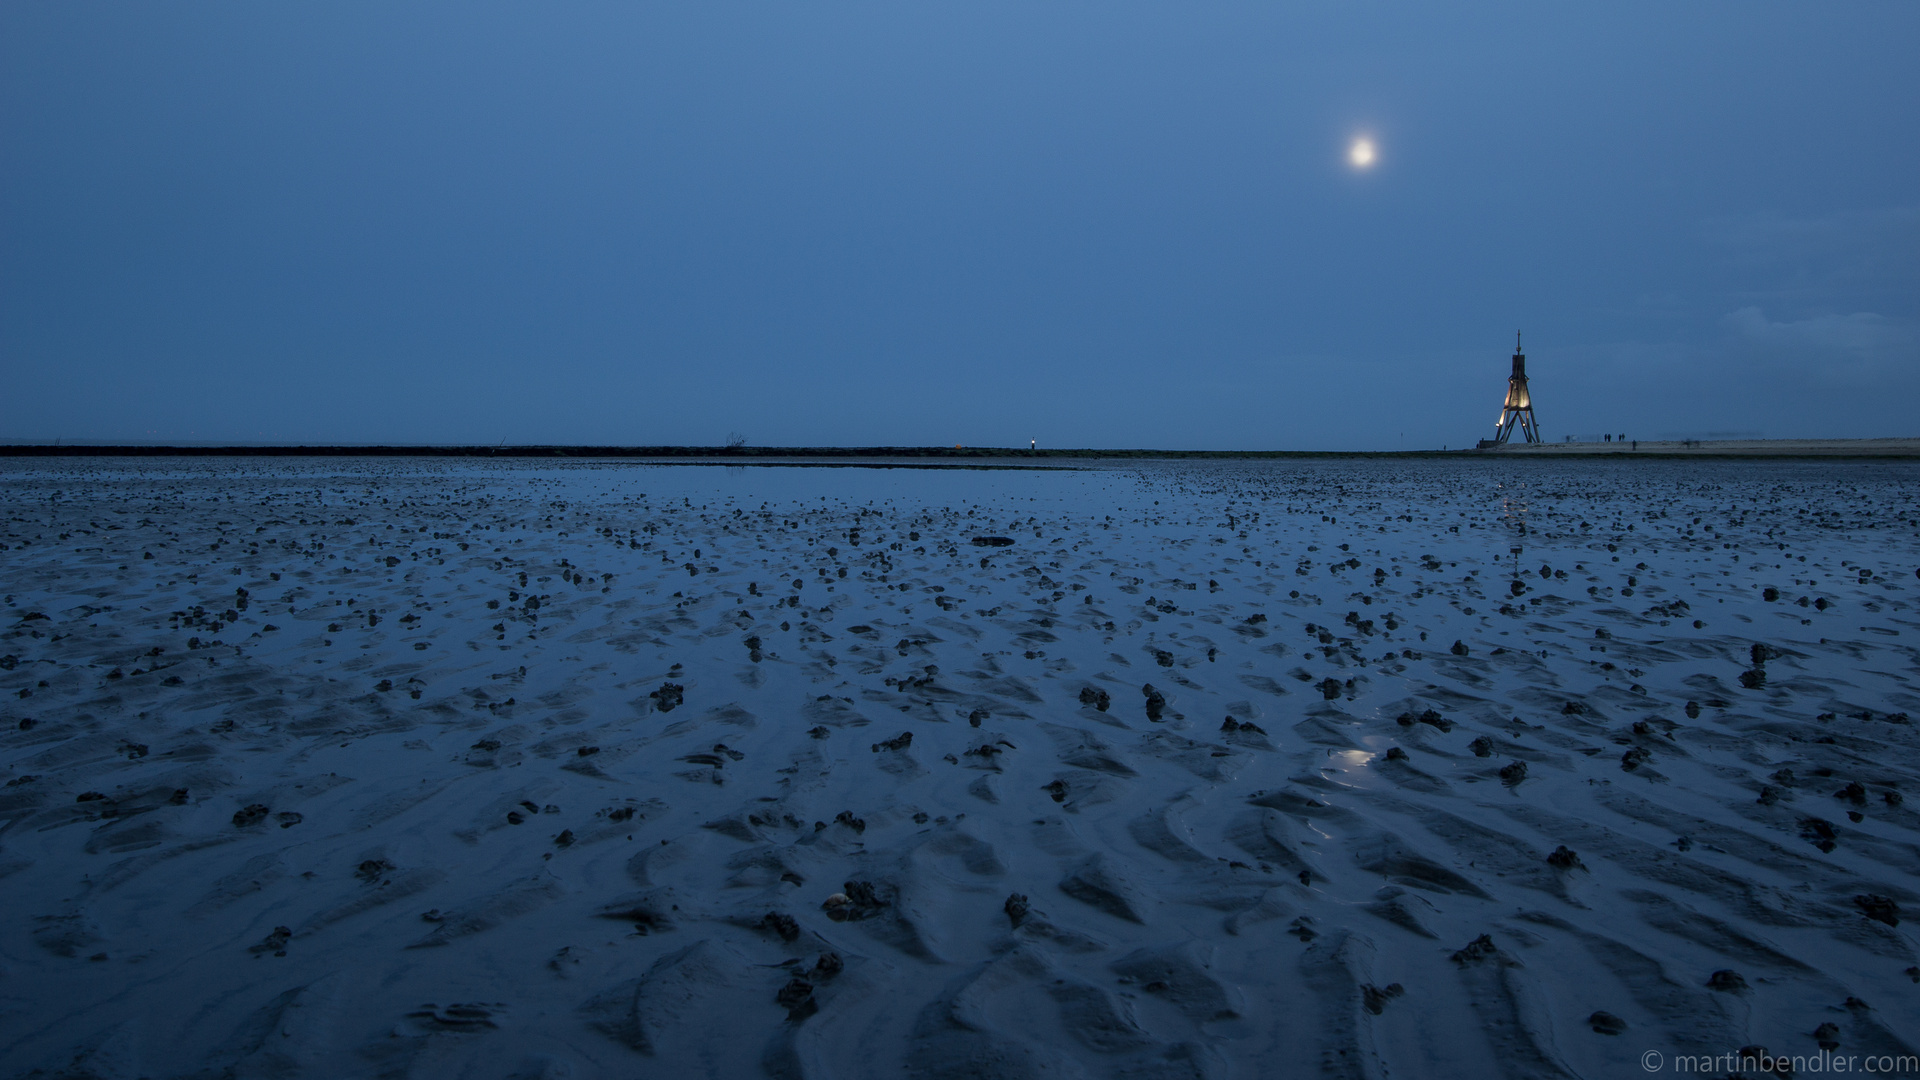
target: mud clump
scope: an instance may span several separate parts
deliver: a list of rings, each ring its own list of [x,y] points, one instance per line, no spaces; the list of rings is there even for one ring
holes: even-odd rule
[[[1454,726],[1453,722],[1447,719],[1436,710],[1430,708],[1417,715],[1410,711],[1404,712],[1396,719],[1399,726],[1411,728],[1415,723],[1422,723],[1436,728],[1445,733],[1451,732]]]
[[[291,928],[284,926],[277,926],[264,940],[250,947],[249,951],[257,956],[270,953],[277,957],[287,956],[286,946],[292,935]]]
[[[1017,929],[1025,920],[1030,910],[1028,898],[1023,894],[1015,893],[1009,895],[1003,905],[1003,910],[1010,920],[1012,927]]]
[[[790,1016],[814,1004],[812,999],[815,988],[813,984],[801,978],[792,979],[780,989],[776,995],[776,1003],[788,1009]]]
[[[649,693],[649,697],[660,712],[667,713],[684,704],[685,686],[672,682],[666,682],[658,689]]]
[[[845,881],[842,892],[831,895],[823,902],[822,907],[830,918],[837,922],[858,921],[874,917],[889,905],[877,896],[874,886],[867,881]]]
[[[1142,689],[1146,714],[1151,722],[1161,722],[1167,703],[1163,694],[1150,683],[1144,685]]]
[[[773,931],[784,941],[793,941],[800,935],[800,928],[797,922],[789,915],[779,912],[768,912],[759,922],[759,928]]]
[[[1362,985],[1362,1005],[1370,1014],[1381,1015],[1386,1004],[1393,999],[1402,996],[1405,992],[1404,987],[1396,981],[1381,989],[1370,984]]]
[[[1837,847],[1837,833],[1832,823],[1817,817],[1808,817],[1799,820],[1800,837],[1818,848],[1825,853],[1831,853]]]
[[[1450,959],[1454,962],[1463,966],[1480,962],[1499,953],[1498,949],[1489,934],[1481,934],[1467,945],[1451,954]]]
[[[1892,927],[1897,927],[1900,922],[1900,913],[1898,903],[1892,898],[1877,894],[1863,894],[1854,896],[1853,902],[1864,916]]]

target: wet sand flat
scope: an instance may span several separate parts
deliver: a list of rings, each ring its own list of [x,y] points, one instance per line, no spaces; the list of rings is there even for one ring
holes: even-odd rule
[[[0,1076],[972,1077],[1641,1076],[1641,1054],[1908,1054],[1920,1045],[1920,734],[1920,465],[1907,462],[1500,460],[1146,463],[1026,469],[727,468],[582,461],[14,459],[0,470]]]

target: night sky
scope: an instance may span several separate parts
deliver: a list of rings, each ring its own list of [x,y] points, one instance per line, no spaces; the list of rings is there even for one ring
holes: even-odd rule
[[[1920,436],[1920,6],[1911,4],[795,3],[682,4],[12,3],[0,13],[0,439],[720,444],[736,431],[753,444],[1385,449],[1460,446],[1493,433],[1516,329],[1524,329],[1536,409],[1546,436]],[[1359,138],[1377,151],[1367,168],[1352,163]]]

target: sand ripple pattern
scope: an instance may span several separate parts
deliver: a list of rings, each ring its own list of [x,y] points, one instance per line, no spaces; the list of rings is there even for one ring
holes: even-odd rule
[[[1914,1054],[1920,1042],[1920,733],[1920,470],[1904,463],[1192,462],[1042,470],[719,468],[594,462],[65,461],[0,467],[0,1074],[21,1076],[530,1077],[1609,1077],[1641,1075],[1641,1054]]]

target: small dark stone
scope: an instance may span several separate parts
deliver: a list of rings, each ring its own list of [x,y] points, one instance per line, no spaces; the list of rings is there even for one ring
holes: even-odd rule
[[[1560,870],[1586,869],[1577,853],[1561,844],[1551,853],[1546,857],[1549,864]]]
[[[270,812],[270,808],[262,804],[251,804],[233,814],[232,822],[237,827],[249,827],[260,823],[266,819]]]
[[[1409,760],[1409,756],[1403,748],[1397,746],[1389,748],[1385,755],[1385,760],[1390,761],[1400,760],[1401,761]]]
[[[1839,1046],[1839,1026],[1829,1020],[1819,1025],[1812,1033],[1821,1049],[1828,1051],[1836,1050]]]
[[[1596,1033],[1605,1035],[1616,1036],[1624,1033],[1628,1026],[1624,1020],[1612,1014],[1602,1011],[1595,1011],[1587,1018],[1587,1022],[1592,1030]]]
[[[1527,766],[1525,762],[1516,760],[1503,767],[1499,771],[1499,776],[1502,781],[1510,785],[1516,785],[1525,780],[1527,773]]]
[[[1491,756],[1493,749],[1493,744],[1488,738],[1481,736],[1474,739],[1469,745],[1469,749],[1477,756],[1483,758]]]
[[[1469,648],[1460,640],[1456,640],[1451,647],[1450,651],[1457,656],[1468,656],[1470,652]]]

